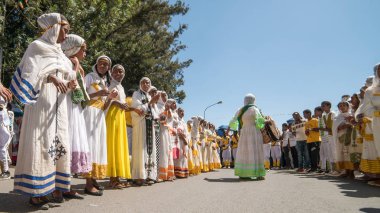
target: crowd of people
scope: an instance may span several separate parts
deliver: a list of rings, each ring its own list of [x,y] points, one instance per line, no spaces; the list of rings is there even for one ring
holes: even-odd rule
[[[306,109],[302,112],[302,117],[299,112],[292,113],[293,118],[282,124],[282,132],[278,139],[264,144],[264,156],[265,160],[264,164],[266,169],[286,169],[295,168],[298,173],[316,173],[340,177],[346,177],[363,181],[368,181],[369,185],[380,186],[380,128],[379,124],[380,94],[380,63],[374,67],[374,75],[367,78],[365,84],[360,88],[360,92],[349,95],[343,95],[340,102],[337,105],[339,112],[335,112],[331,110],[333,104],[329,101],[323,101],[320,106],[316,106],[313,111]]]
[[[86,181],[84,193],[95,196],[102,196],[105,189],[123,189],[132,186],[143,186],[187,177],[221,168],[220,151],[219,143],[222,147],[226,167],[231,167],[233,157],[237,158],[237,133],[233,137],[236,144],[231,147],[226,131],[219,137],[214,125],[197,116],[192,117],[188,122],[184,120],[184,109],[179,107],[174,99],[169,99],[167,93],[154,87],[150,79],[144,76],[140,81],[138,89],[125,91],[121,83],[125,75],[125,68],[119,64],[113,65],[110,57],[103,55],[98,57],[91,71],[87,75],[80,63],[85,59],[87,46],[84,39],[77,35],[68,34],[70,24],[63,15],[55,13],[41,15],[37,21],[43,31],[42,36],[29,45],[14,75],[9,90],[0,83],[1,111],[0,147],[1,151],[1,179],[10,179],[9,165],[10,157],[8,151],[12,138],[18,141],[12,150],[17,153],[16,164],[14,179],[14,191],[30,197],[29,203],[42,209],[49,209],[55,203],[60,203],[67,199],[84,199],[71,185],[71,176],[82,176]],[[22,122],[16,122],[10,102],[14,99],[23,105]],[[97,180],[109,179],[107,187]],[[13,127],[20,129],[17,133]]]
[[[185,110],[177,106],[176,100],[168,98],[167,92],[158,90],[146,76],[140,80],[138,89],[125,91],[121,83],[125,75],[125,68],[120,64],[113,65],[110,57],[103,55],[98,57],[90,72],[86,74],[80,63],[85,59],[87,46],[85,40],[78,35],[68,34],[70,24],[65,17],[55,12],[38,17],[38,23],[43,31],[42,36],[29,45],[13,77],[9,90],[0,84],[0,145],[1,179],[10,178],[8,148],[12,139],[17,141],[12,149],[18,154],[14,178],[14,190],[30,197],[29,204],[48,210],[53,202],[60,203],[67,199],[84,199],[71,186],[71,177],[77,175],[86,179],[84,191],[87,195],[102,196],[105,188],[122,189],[132,186],[144,186],[191,176],[225,167],[234,167],[235,175],[242,179],[263,180],[268,169],[295,168],[301,173],[328,173],[342,177],[359,178],[380,186],[380,81],[380,66],[376,64],[373,78],[369,78],[358,94],[354,94],[350,97],[344,96],[338,105],[339,113],[332,112],[330,101],[324,101],[312,111],[307,109],[303,111],[303,117],[297,112],[293,113],[293,119],[282,125],[282,132],[278,140],[264,141],[263,132],[271,122],[255,104],[255,96],[251,94],[245,96],[244,103],[226,129],[219,129],[199,116],[194,116],[189,121],[184,120]],[[13,112],[10,103],[13,97],[24,105],[22,119]],[[96,180],[109,179],[108,185],[104,186]],[[363,173],[362,177],[355,177],[354,170]]]

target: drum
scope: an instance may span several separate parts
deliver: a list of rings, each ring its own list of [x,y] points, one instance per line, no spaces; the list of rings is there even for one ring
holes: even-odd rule
[[[263,140],[264,144],[265,144],[269,143],[273,141],[277,141],[280,139],[281,133],[277,127],[275,123],[272,119],[271,117],[267,116],[266,115],[266,119],[267,121],[264,127],[261,131],[262,132]]]

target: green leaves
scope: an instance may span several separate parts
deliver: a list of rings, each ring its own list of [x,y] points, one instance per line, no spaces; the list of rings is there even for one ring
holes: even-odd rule
[[[183,1],[178,1],[173,4],[162,0],[110,0],[106,1],[100,0],[57,0],[53,1],[41,0],[35,0],[29,1],[29,6],[24,12],[14,9],[16,2],[7,0],[7,10],[5,36],[0,39],[0,44],[4,49],[4,77],[5,83],[9,81],[28,44],[37,37],[36,19],[40,15],[47,12],[58,12],[66,16],[71,25],[71,33],[77,34],[83,37],[86,41],[88,49],[87,57],[83,64],[86,71],[90,71],[98,56],[105,54],[112,58],[113,64],[120,63],[126,68],[126,76],[123,83],[126,89],[137,88],[139,80],[144,76],[150,77],[154,86],[161,90],[165,90],[171,98],[176,98],[180,103],[186,96],[184,91],[177,91],[178,87],[184,84],[184,69],[191,65],[192,60],[180,61],[174,58],[179,52],[185,50],[186,46],[179,41],[180,35],[187,29],[187,25],[182,24],[174,28],[170,25],[173,16],[186,14],[189,9]],[[8,12],[13,9],[12,13]]]

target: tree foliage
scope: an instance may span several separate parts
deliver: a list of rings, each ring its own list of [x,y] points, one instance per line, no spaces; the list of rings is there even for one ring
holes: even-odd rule
[[[175,27],[171,25],[172,17],[179,15],[185,15],[189,9],[185,3],[179,0],[174,3],[168,1],[158,0],[59,0],[52,1],[42,0],[30,0],[27,7],[22,10],[14,1],[6,0],[5,28],[4,35],[0,40],[0,44],[4,49],[4,81],[9,82],[13,72],[20,60],[28,44],[39,36],[36,20],[39,15],[48,12],[58,12],[66,16],[71,26],[71,32],[79,35],[85,38],[88,47],[87,58],[83,65],[87,72],[91,71],[91,67],[99,55],[106,54],[112,58],[113,64],[120,63],[126,68],[126,75],[123,84],[126,89],[137,88],[139,80],[144,76],[149,77],[157,88],[166,91],[170,97],[176,98],[180,103],[185,97],[185,92],[177,88],[184,84],[184,69],[190,65],[192,60],[181,61],[175,56],[187,47],[178,39],[187,28],[186,23]]]

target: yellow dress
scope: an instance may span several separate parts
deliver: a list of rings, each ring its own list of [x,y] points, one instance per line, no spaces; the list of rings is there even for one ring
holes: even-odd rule
[[[121,109],[115,105],[111,105],[106,116],[107,134],[107,154],[108,158],[107,175],[109,177],[119,177],[129,179],[131,178],[130,165],[128,144],[127,131],[126,126],[125,111]]]

